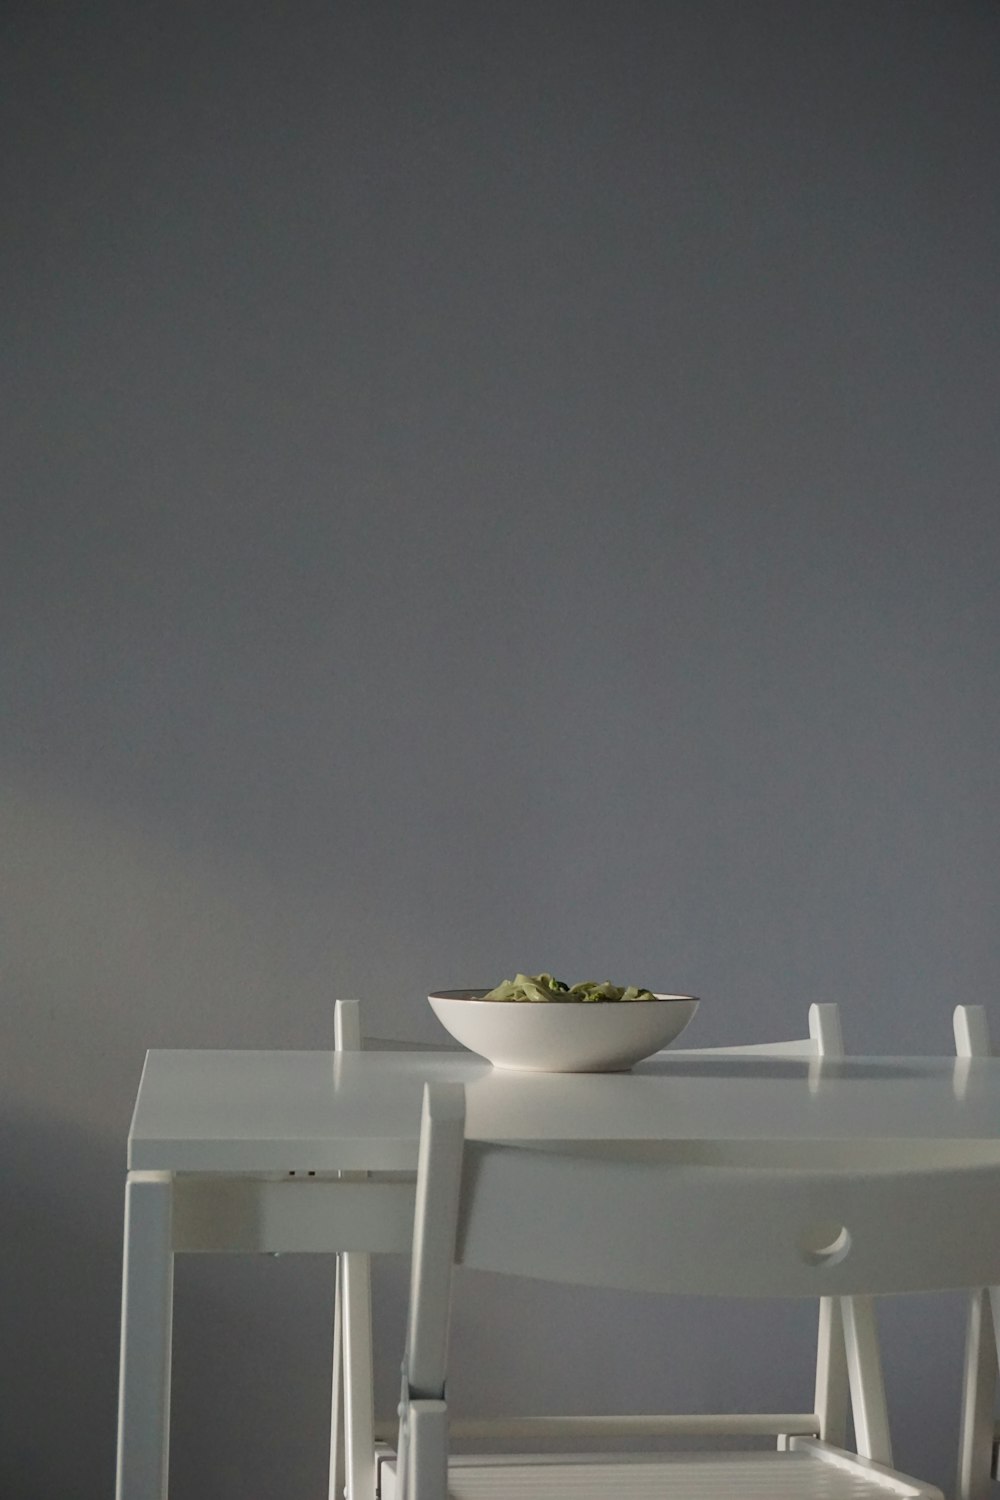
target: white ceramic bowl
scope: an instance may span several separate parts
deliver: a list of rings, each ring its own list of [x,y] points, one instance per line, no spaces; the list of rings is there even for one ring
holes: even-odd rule
[[[485,990],[456,990],[430,994],[429,1001],[439,1021],[456,1040],[493,1063],[496,1068],[543,1072],[621,1072],[673,1041],[691,1020],[700,1002],[695,997],[659,995],[653,1001],[562,1001],[544,1002],[484,1000]]]

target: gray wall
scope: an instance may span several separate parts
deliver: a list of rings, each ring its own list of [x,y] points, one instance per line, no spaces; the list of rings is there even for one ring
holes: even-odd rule
[[[1000,11],[995,4],[710,0],[706,3],[7,4],[2,21],[3,380],[2,1102],[4,1431],[0,1491],[13,1500],[106,1500],[113,1456],[124,1139],[146,1046],[327,1046],[334,994],[363,995],[374,1030],[429,1040],[428,987],[492,982],[521,967],[690,988],[706,997],[691,1042],[746,1041],[799,1030],[809,1000],[838,999],[854,1050],[948,1051],[954,1002],[992,1000],[998,989],[998,608]],[[286,1261],[182,1265],[178,1277],[174,1473],[179,1500],[322,1494],[330,1267]],[[602,1301],[590,1343],[579,1300],[566,1294],[543,1337],[537,1297],[518,1291],[529,1327],[482,1354],[510,1305],[488,1284],[458,1309],[458,1406],[542,1401],[564,1366],[582,1402],[797,1405],[812,1368],[803,1311],[732,1310],[733,1338],[719,1312]],[[883,1316],[900,1462],[949,1484],[958,1400],[958,1300],[898,1304]],[[378,1329],[391,1399],[402,1282],[382,1277]]]

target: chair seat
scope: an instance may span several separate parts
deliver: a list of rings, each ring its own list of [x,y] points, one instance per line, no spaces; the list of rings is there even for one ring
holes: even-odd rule
[[[793,1440],[793,1451],[594,1456],[513,1455],[486,1459],[471,1456],[452,1459],[449,1469],[449,1500],[601,1500],[734,1500],[867,1500],[943,1500],[939,1490],[814,1440]],[[381,1500],[397,1500],[395,1462],[382,1464]]]

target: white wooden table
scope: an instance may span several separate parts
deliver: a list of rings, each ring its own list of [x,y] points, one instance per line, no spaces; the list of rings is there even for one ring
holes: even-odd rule
[[[182,1252],[405,1251],[409,1248],[422,1088],[429,1078],[467,1084],[467,1134],[478,1139],[527,1143],[543,1135],[608,1144],[669,1141],[680,1159],[765,1165],[819,1160],[901,1173],[916,1167],[982,1167],[987,1181],[1000,1166],[1000,1060],[917,1058],[796,1059],[667,1054],[620,1075],[500,1074],[469,1053],[153,1051],[147,1057],[128,1141],[116,1500],[163,1500],[167,1492],[173,1255]],[[1000,1202],[982,1207],[997,1222],[996,1265],[977,1267],[975,1282],[1000,1281]],[[338,1174],[374,1173],[361,1180]]]

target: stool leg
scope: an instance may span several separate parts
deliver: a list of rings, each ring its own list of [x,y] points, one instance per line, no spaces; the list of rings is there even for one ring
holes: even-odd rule
[[[123,1266],[116,1500],[167,1500],[173,1277],[172,1220],[172,1179],[168,1173],[130,1173],[126,1188],[124,1256]]]

